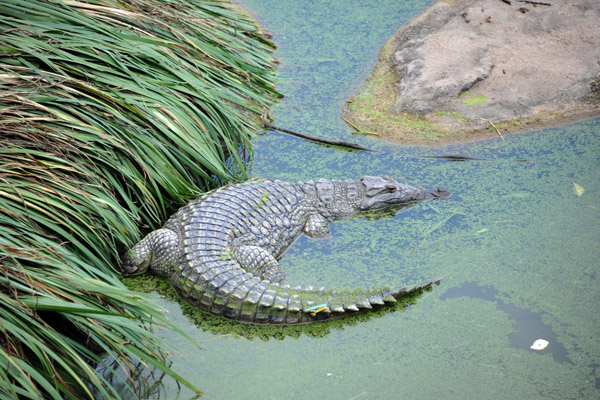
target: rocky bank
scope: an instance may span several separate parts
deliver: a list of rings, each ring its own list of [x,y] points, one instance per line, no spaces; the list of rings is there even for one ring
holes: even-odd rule
[[[350,102],[345,116],[362,130],[375,131],[390,139],[414,142],[429,141],[463,140],[510,131],[528,130],[540,126],[568,122],[600,113],[600,0],[547,0],[540,2],[505,0],[458,0],[437,2],[393,36],[384,47],[380,55],[380,63],[361,91]]]

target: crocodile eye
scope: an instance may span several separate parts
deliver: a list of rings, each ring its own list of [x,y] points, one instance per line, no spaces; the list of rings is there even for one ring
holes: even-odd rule
[[[386,193],[393,193],[397,191],[397,188],[395,187],[389,187],[387,188],[386,189]]]

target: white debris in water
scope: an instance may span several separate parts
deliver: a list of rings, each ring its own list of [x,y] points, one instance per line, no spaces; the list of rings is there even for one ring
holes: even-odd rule
[[[531,349],[536,350],[544,350],[549,344],[550,343],[546,340],[542,339],[537,339],[530,347]]]

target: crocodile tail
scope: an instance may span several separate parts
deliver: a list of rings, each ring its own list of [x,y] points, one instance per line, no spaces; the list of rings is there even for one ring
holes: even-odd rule
[[[309,323],[332,318],[338,318],[351,313],[369,309],[389,303],[395,303],[396,299],[413,294],[431,286],[435,280],[409,289],[405,288],[393,291],[389,287],[365,289],[357,288],[353,290],[346,288],[340,291],[333,289],[325,290],[324,288],[314,289],[310,286],[305,287],[299,286],[294,287],[274,285],[262,280],[244,297],[231,295],[227,303],[220,314],[233,319],[248,323],[283,324]]]
[[[386,304],[395,303],[397,299],[413,294],[431,286],[435,282],[431,281],[426,284],[392,291],[388,285],[381,288],[373,287],[366,289],[359,287],[352,290],[347,287],[340,291],[334,289],[326,290],[322,289],[314,290],[310,287],[300,288],[296,295],[301,304],[292,308],[288,307],[284,316],[279,316],[287,323],[306,323],[333,318],[340,318],[347,314],[371,309]]]
[[[433,281],[408,289],[404,288],[392,291],[389,287],[365,289],[359,288],[352,290],[348,288],[341,290],[297,286],[293,287],[274,284],[256,277],[242,270],[229,260],[224,259],[211,263],[212,268],[204,270],[189,268],[182,270],[172,276],[174,286],[185,300],[210,313],[247,323],[284,324],[308,323],[331,318],[338,318],[347,314],[383,305],[387,303],[394,303],[397,299],[425,289],[438,281]]]

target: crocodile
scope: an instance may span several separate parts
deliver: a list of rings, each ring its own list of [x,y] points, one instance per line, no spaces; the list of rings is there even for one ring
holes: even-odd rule
[[[170,217],[163,227],[150,233],[122,256],[121,269],[125,275],[142,273],[148,269],[169,279],[182,298],[205,311],[231,319],[249,323],[284,324],[306,323],[341,316],[364,309],[395,302],[399,298],[429,287],[434,281],[408,289],[391,290],[389,286],[381,288],[336,290],[297,285],[293,287],[284,283],[286,275],[277,260],[290,245],[302,234],[315,238],[324,238],[330,233],[329,222],[362,213],[429,199],[444,198],[451,194],[444,189],[425,190],[400,183],[388,177],[367,176],[359,180],[325,180],[291,183],[261,178],[222,187],[193,200]]]

